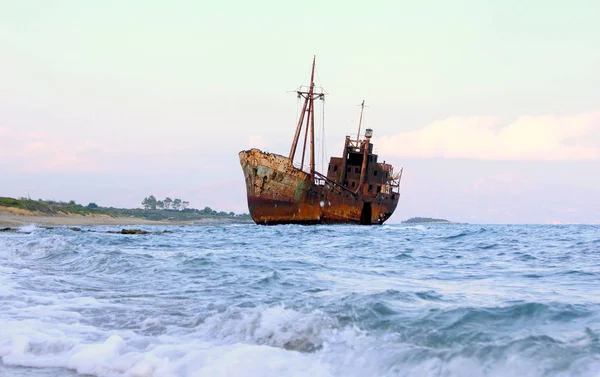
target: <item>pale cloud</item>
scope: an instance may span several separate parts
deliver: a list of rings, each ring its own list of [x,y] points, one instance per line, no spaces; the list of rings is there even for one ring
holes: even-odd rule
[[[35,131],[27,131],[29,132],[25,132],[22,134],[25,138],[32,139],[41,139],[48,138],[49,136],[47,133]]]
[[[486,176],[478,178],[471,185],[467,192],[473,192],[471,193],[480,192],[487,193],[499,190],[507,194],[516,194],[526,189],[532,189],[533,185],[530,179],[528,179],[525,175],[517,173],[498,173],[490,176]]]
[[[13,132],[6,134],[7,137],[0,138],[0,157],[8,169],[29,172],[62,172],[66,171],[79,172],[96,172],[102,169],[97,152],[99,147],[96,143],[88,141],[68,140],[53,135],[40,132]]]
[[[596,131],[600,130],[600,111],[568,116],[543,115],[537,116],[520,116],[511,123],[503,124],[496,118],[486,117],[451,117],[412,131],[402,132],[395,135],[381,137],[377,142],[380,154],[401,157],[425,157],[463,158],[497,160],[587,160],[600,158],[600,139]],[[590,136],[599,140],[589,140]]]
[[[43,150],[48,148],[48,144],[44,142],[36,141],[32,142],[30,142],[23,145],[23,149],[27,151]]]
[[[135,171],[142,166],[152,166],[152,169],[164,169],[169,170],[176,166],[180,167],[185,163],[192,164],[195,148],[191,145],[181,145],[177,143],[156,143],[152,144],[134,143],[123,139],[110,142],[103,142],[81,137],[77,135],[64,135],[51,133],[24,131],[12,131],[0,136],[0,171],[15,171],[33,173],[89,173]]]
[[[81,158],[73,154],[66,153],[62,154],[53,154],[49,159],[38,162],[37,168],[43,171],[60,171],[66,168],[72,168],[77,171],[82,172],[93,172],[98,170],[91,166],[84,168],[82,162]]]
[[[5,135],[10,133],[11,131],[11,129],[7,127],[0,126],[0,135]]]

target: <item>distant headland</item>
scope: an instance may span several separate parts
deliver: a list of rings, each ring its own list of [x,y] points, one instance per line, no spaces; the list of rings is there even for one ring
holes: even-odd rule
[[[402,223],[409,224],[425,224],[423,223],[432,224],[452,224],[454,223],[448,220],[444,219],[443,219],[424,217],[414,217],[403,221],[402,222]]]

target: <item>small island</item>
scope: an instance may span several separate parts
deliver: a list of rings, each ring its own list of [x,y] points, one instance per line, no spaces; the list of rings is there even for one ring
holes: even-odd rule
[[[414,217],[407,220],[401,222],[407,224],[452,224],[452,222],[448,220],[444,219],[431,218],[425,217]]]

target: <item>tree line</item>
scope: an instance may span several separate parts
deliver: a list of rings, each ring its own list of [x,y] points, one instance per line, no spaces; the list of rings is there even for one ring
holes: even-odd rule
[[[188,201],[184,201],[178,198],[172,199],[168,197],[163,200],[157,200],[154,195],[150,195],[149,197],[145,197],[141,203],[144,209],[148,209],[152,210],[163,209],[184,210],[188,208],[190,204]]]

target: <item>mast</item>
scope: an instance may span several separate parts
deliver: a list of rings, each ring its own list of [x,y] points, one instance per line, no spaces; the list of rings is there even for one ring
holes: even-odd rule
[[[311,182],[314,182],[315,162],[314,138],[314,99],[310,104],[310,134],[311,132],[310,139],[310,170]],[[313,90],[314,85],[311,79],[311,93]]]
[[[302,97],[305,99],[301,113],[298,122],[290,152],[289,159],[293,161],[295,156],[301,132],[303,127],[306,126],[304,140],[301,165],[301,169],[303,168],[305,152],[307,145],[307,137],[310,130],[310,163],[310,172],[311,178],[314,182],[315,162],[314,139],[314,99],[324,99],[324,93],[315,93],[315,87],[314,80],[316,56],[313,56],[313,60],[311,72],[310,86],[309,86],[308,91],[297,90],[298,97]]]
[[[361,106],[361,111],[359,121],[357,137],[357,142],[361,141],[360,140],[360,133],[362,122],[364,107],[365,100],[363,100],[360,106]]]

